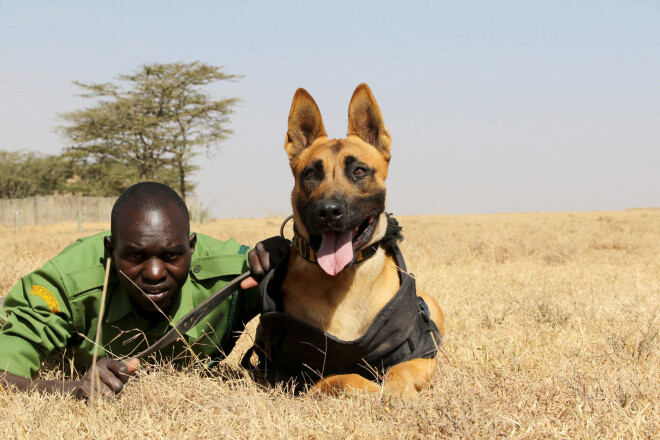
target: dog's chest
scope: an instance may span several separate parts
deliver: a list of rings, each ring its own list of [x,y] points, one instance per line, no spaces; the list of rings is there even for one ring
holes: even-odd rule
[[[399,287],[399,277],[391,258],[385,256],[384,252],[357,268],[354,272],[341,273],[334,277],[314,274],[307,266],[298,264],[293,260],[286,279],[282,287],[284,311],[343,340],[350,341],[359,338],[367,329],[378,312],[395,294]],[[302,266],[303,272],[298,271]]]

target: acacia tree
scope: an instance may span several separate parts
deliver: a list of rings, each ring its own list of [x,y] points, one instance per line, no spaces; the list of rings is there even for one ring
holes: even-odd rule
[[[59,115],[67,124],[59,127],[60,132],[73,144],[68,150],[85,155],[90,162],[97,163],[106,160],[119,161],[136,169],[139,180],[158,180],[158,176],[165,177],[176,175],[176,182],[165,182],[177,188],[185,201],[187,191],[194,187],[189,180],[189,175],[198,168],[191,163],[192,158],[203,152],[212,154],[213,150],[232,133],[226,126],[238,98],[215,100],[203,87],[220,80],[237,80],[239,76],[226,74],[218,67],[198,62],[180,63],[142,65],[135,73],[117,76],[120,83],[85,84],[78,82],[73,83],[86,91],[80,96],[99,100],[94,107]]]

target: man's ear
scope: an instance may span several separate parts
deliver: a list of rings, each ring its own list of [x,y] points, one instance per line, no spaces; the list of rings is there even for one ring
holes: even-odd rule
[[[197,233],[192,233],[189,238],[189,245],[191,250],[191,254],[195,252],[194,251],[196,244],[197,239],[196,234]]]
[[[294,96],[288,120],[288,129],[285,144],[285,149],[291,162],[292,160],[306,148],[310,146],[318,137],[327,137],[322,120],[320,110],[312,97],[305,89],[299,88],[296,92]]]
[[[363,83],[356,88],[349,104],[348,126],[348,135],[357,135],[364,141],[376,147],[388,162],[390,158],[390,151],[391,139],[389,131],[385,125],[380,109],[369,87]]]
[[[112,240],[112,236],[107,236],[105,237],[104,238],[104,246],[106,254],[111,258],[114,251],[114,245]]]

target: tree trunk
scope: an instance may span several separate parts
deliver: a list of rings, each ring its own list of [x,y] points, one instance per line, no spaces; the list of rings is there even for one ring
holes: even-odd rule
[[[179,189],[182,200],[183,199],[184,203],[186,202],[185,179],[185,171],[184,167],[183,158],[181,157],[182,158],[177,158],[177,162],[179,170]]]

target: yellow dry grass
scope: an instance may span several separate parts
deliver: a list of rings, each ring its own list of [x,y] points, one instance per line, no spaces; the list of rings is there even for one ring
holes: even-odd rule
[[[114,403],[86,404],[67,397],[0,391],[0,438],[99,438],[357,438],[596,438],[609,439],[660,438],[660,355],[660,208],[617,212],[399,217],[406,239],[401,245],[410,271],[415,274],[420,287],[435,296],[446,312],[447,333],[439,360],[439,371],[416,405],[404,407],[384,403],[380,396],[292,397],[277,390],[263,389],[244,377],[236,367],[239,356],[251,343],[245,335],[232,355],[211,377],[195,371],[176,371],[168,366],[144,369]],[[73,223],[48,227],[25,227],[20,234],[0,227],[0,295],[4,295],[21,275],[39,266],[80,235]],[[248,244],[279,232],[280,218],[216,221],[208,225],[195,225],[196,230],[220,238],[232,236]]]

